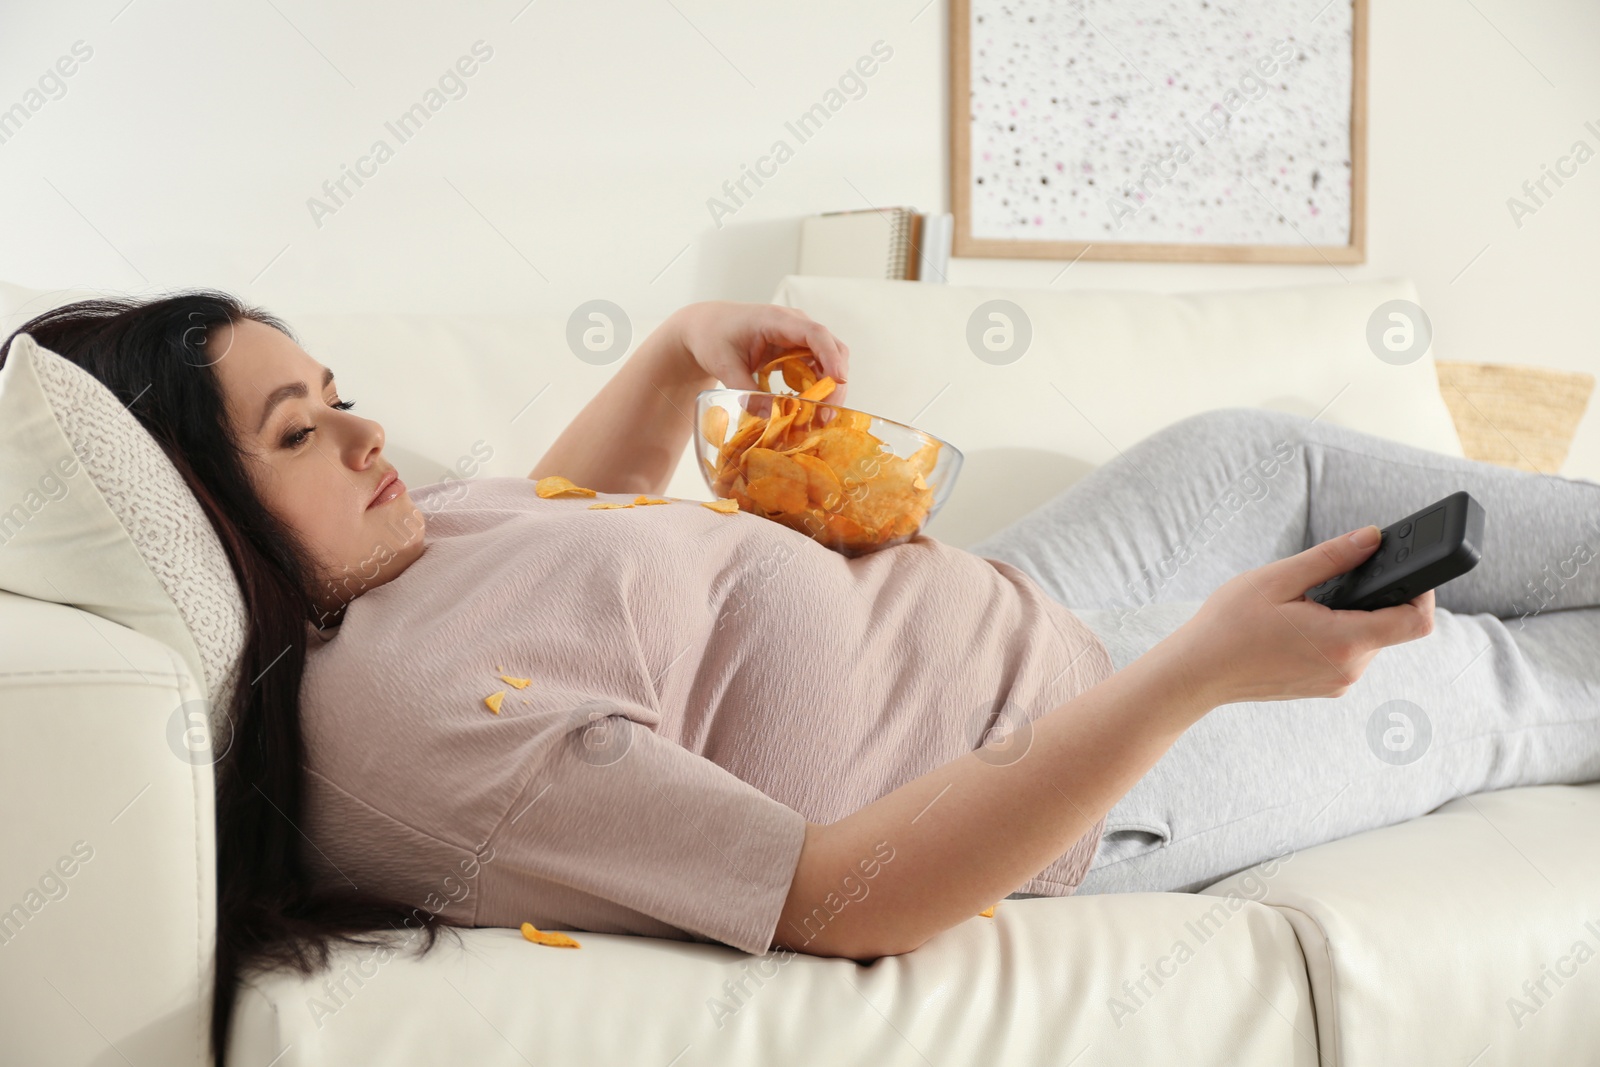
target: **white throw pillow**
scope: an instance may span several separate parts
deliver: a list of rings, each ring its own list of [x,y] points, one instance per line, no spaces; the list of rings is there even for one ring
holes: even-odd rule
[[[209,699],[214,726],[226,712],[247,637],[247,616],[243,598],[222,545],[202,507],[159,445],[107,387],[80,367],[20,333],[13,341],[0,374],[0,588],[38,599],[74,606],[164,642],[179,656]],[[83,640],[97,640],[86,630]]]

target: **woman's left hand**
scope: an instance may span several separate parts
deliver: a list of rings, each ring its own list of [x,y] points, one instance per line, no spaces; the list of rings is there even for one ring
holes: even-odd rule
[[[675,312],[680,342],[700,368],[730,388],[755,389],[754,371],[782,352],[800,347],[809,350],[820,367],[819,375],[831,376],[839,385],[826,399],[831,403],[843,403],[849,364],[849,348],[824,327],[798,309],[769,304],[710,301],[688,305]]]

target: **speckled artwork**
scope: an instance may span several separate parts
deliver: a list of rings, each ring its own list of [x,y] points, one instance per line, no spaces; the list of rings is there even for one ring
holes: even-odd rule
[[[1056,2],[1045,0],[970,0],[970,198],[972,237],[1034,241],[1136,242],[1180,244],[1334,246],[1349,244],[1352,206],[1351,116],[1353,11],[1350,0],[1333,0],[1318,13],[1317,3],[1241,0],[1228,5],[1160,0]]]

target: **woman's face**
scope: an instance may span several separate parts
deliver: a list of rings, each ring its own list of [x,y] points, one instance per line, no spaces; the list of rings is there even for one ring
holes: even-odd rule
[[[311,594],[329,624],[346,604],[365,591],[392,580],[423,553],[425,519],[382,451],[385,440],[382,425],[345,410],[330,371],[277,329],[248,319],[211,329],[204,348],[224,392],[228,418],[258,494],[268,510],[299,534],[313,554],[319,577]],[[393,474],[397,480],[374,500],[376,492]]]

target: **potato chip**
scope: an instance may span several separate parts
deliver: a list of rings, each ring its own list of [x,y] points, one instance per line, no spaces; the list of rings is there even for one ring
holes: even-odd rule
[[[671,502],[664,498],[653,498],[643,494],[639,494],[632,503],[639,506],[667,504]]]
[[[816,382],[816,376],[806,361],[812,356],[808,349],[798,348],[783,353],[764,364],[757,371],[755,375],[758,387],[762,392],[771,392],[768,380],[771,370],[781,366],[784,380],[787,385],[798,393],[803,391]]]
[[[980,912],[979,915],[992,918],[995,913],[996,905],[991,904],[987,909]]]
[[[764,447],[770,442],[780,439],[795,417],[795,412],[792,411],[769,418],[762,432],[758,437],[753,447]]]
[[[931,475],[941,447],[938,441],[928,441],[907,458],[906,462],[924,477]]]
[[[726,514],[736,514],[740,509],[736,501],[729,499],[721,499],[711,502],[701,502],[701,506],[705,507],[718,512]]]
[[[863,412],[852,410],[841,410],[835,409],[835,420],[829,426],[836,426],[841,429],[853,429],[865,432],[870,431],[871,417]]]
[[[808,503],[805,480],[796,481],[782,476],[770,475],[757,478],[749,482],[745,492],[747,496],[769,514],[804,511]]]
[[[876,467],[876,473],[865,477],[857,475],[853,484],[841,476],[846,496],[853,499],[852,516],[867,526],[878,529],[897,523],[897,519],[907,514],[906,510],[917,493],[910,480],[916,475],[908,469],[903,460],[891,455],[875,457],[866,462]]]
[[[790,424],[790,434],[803,433],[811,429],[812,422],[819,410],[817,404],[813,402],[800,400],[796,398],[793,402],[794,416]]]
[[[499,714],[502,703],[506,695],[506,691],[502,690],[483,698],[483,701],[493,713]]]
[[[839,506],[843,498],[842,486],[836,474],[826,463],[817,457],[804,452],[797,452],[792,457],[792,461],[804,469],[807,485],[808,498],[813,505],[825,509],[831,510]]]
[[[824,377],[808,388],[798,394],[801,401],[819,401],[825,399],[834,389],[837,383],[832,377]]]
[[[718,445],[726,439],[728,416],[726,409],[718,406],[714,406],[707,409],[703,417],[701,431],[707,442],[713,445]]]
[[[774,475],[804,483],[806,475],[796,462],[788,456],[764,447],[756,446],[746,451],[743,458],[743,469],[747,479],[751,480]]]
[[[630,508],[636,505],[632,503],[612,502],[597,502],[589,505],[589,509],[593,510],[598,509],[609,509]]]
[[[873,535],[869,528],[846,515],[831,512],[821,514],[823,528],[829,540],[836,541],[845,544],[855,544],[866,543]]]
[[[719,468],[726,469],[730,459],[738,456],[757,440],[766,427],[766,420],[751,415],[748,422],[742,421],[741,425],[723,446],[719,458]],[[741,415],[750,415],[747,411]]]
[[[501,673],[498,677],[503,681],[517,689],[523,689],[531,684],[531,679],[512,677]]]
[[[816,376],[803,359],[785,361],[781,369],[783,377],[787,386],[798,394],[810,388],[816,382]]]
[[[879,469],[877,462],[883,443],[865,430],[832,427],[819,433],[817,442],[810,452],[831,468],[842,485],[867,481],[877,475]]]
[[[912,538],[931,512],[934,494],[929,482],[940,455],[941,443],[927,440],[909,457],[899,456],[872,431],[873,417],[864,412],[824,405],[839,383],[830,376],[818,376],[810,351],[800,348],[780,353],[757,368],[754,374],[759,389],[770,392],[771,373],[779,369],[793,394],[773,394],[765,418],[743,409],[730,433],[727,409],[709,409],[702,417],[701,432],[716,451],[716,461],[702,456],[708,482],[721,501],[704,505],[729,514],[740,509],[778,522],[850,556]]]
[[[787,454],[792,454],[806,451],[815,447],[822,438],[823,429],[817,429],[812,431],[803,439],[787,448],[773,450]]]
[[[530,923],[524,922],[521,926],[521,932],[524,938],[531,942],[552,947],[564,947],[577,948],[581,947],[580,943],[563,933],[540,931]]]
[[[579,487],[563,476],[548,476],[537,480],[536,485],[536,494],[542,498],[553,498],[565,496],[575,496],[592,497],[596,495],[596,490]]]

